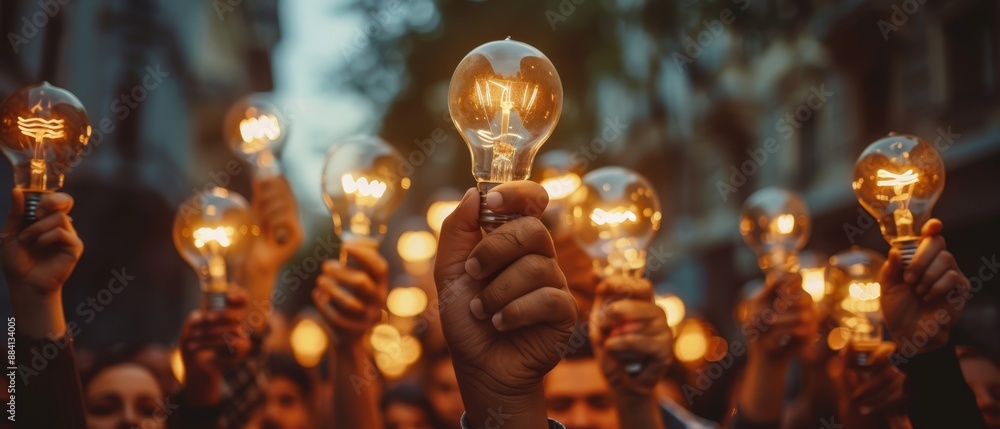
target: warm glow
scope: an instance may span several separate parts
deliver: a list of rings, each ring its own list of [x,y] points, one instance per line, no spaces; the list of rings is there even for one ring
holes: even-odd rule
[[[800,272],[802,279],[802,287],[812,298],[814,302],[820,302],[826,294],[825,267],[820,267],[818,268],[802,268]]]
[[[551,200],[560,200],[567,197],[582,185],[581,177],[574,173],[567,173],[562,175],[542,180],[540,184],[546,191]]]
[[[184,384],[185,378],[185,368],[182,356],[179,347],[176,347],[171,350],[170,355],[170,365],[172,372],[176,379],[180,384]]]
[[[781,234],[788,234],[792,232],[794,228],[795,224],[795,219],[794,215],[790,214],[782,214],[777,217],[773,222],[772,229]]]
[[[854,282],[849,285],[849,296],[845,298],[841,305],[844,309],[854,314],[865,313],[873,313],[880,311],[880,303],[878,298],[880,297],[880,286],[877,282],[865,283]]]
[[[913,172],[912,169],[900,174],[895,174],[884,169],[879,169],[876,176],[880,179],[877,183],[878,186],[902,186],[914,184],[918,181],[918,174]]]
[[[17,119],[18,127],[22,134],[29,137],[34,138],[36,142],[40,142],[44,139],[55,139],[65,137],[64,126],[64,120],[60,119],[54,119],[48,120],[40,118],[24,118],[19,116]]]
[[[281,133],[280,125],[275,115],[271,114],[261,115],[261,116],[246,118],[240,121],[240,133],[244,143],[241,148],[247,152],[255,152],[267,148],[268,143],[276,140],[280,137]]]
[[[400,354],[399,359],[406,365],[411,365],[417,362],[421,356],[422,352],[422,347],[420,341],[414,337],[409,335],[406,335],[400,338]]]
[[[401,258],[407,262],[422,262],[430,260],[434,255],[436,251],[437,241],[434,235],[427,231],[408,231],[401,234],[397,246],[397,250]]]
[[[717,362],[722,360],[728,353],[728,342],[723,338],[718,336],[714,336],[709,339],[705,357],[706,361],[711,362]]]
[[[704,357],[708,350],[708,336],[700,322],[694,320],[690,320],[681,326],[674,346],[674,353],[678,360],[689,363],[694,362]]]
[[[674,328],[684,320],[686,308],[684,303],[678,296],[670,294],[658,297],[655,300],[656,305],[665,310],[667,321],[669,327]]]
[[[223,227],[210,228],[204,227],[198,229],[193,232],[194,243],[197,248],[202,248],[208,243],[213,241],[222,247],[229,247],[232,243],[231,238],[234,233],[233,227]]]
[[[849,287],[850,296],[862,301],[869,301],[878,299],[880,296],[880,285],[876,282],[869,283],[852,283]]]
[[[372,197],[376,199],[381,198],[384,194],[387,188],[387,184],[376,179],[370,180],[363,176],[356,179],[350,174],[345,174],[342,178],[342,183],[344,191],[349,194],[358,194],[365,197]]]
[[[393,326],[386,324],[379,324],[374,327],[371,334],[370,341],[373,348],[379,351],[386,352],[392,351],[398,347],[401,337],[399,331]]]
[[[397,378],[403,375],[409,367],[404,361],[397,356],[393,356],[390,352],[377,351],[374,356],[376,365],[382,375],[390,379]]]
[[[313,319],[303,318],[293,328],[289,337],[295,359],[302,367],[315,367],[322,359],[325,351],[328,345],[328,339],[325,332]]]
[[[827,337],[827,342],[830,349],[836,351],[845,347],[849,342],[851,335],[850,328],[838,327],[830,331]]]
[[[389,311],[394,315],[401,317],[412,317],[420,314],[427,308],[428,298],[424,291],[417,287],[398,287],[391,290],[387,297],[386,304]]]
[[[437,234],[439,234],[444,220],[456,209],[460,202],[458,201],[439,201],[431,204],[427,213],[427,225]]]
[[[609,212],[599,208],[597,208],[591,213],[590,218],[596,225],[615,224],[620,224],[626,221],[636,222],[637,218],[636,214],[630,210],[616,208]]]

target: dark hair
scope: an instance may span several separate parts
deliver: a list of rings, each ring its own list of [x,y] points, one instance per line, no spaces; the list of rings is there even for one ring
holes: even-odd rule
[[[286,353],[272,353],[268,358],[268,363],[269,373],[272,378],[281,377],[287,378],[299,387],[304,397],[310,395],[312,388],[312,382],[306,370],[298,364],[292,356]]]
[[[429,402],[418,387],[414,385],[404,384],[386,391],[381,400],[381,408],[384,412],[391,404],[399,403],[409,405],[421,409],[430,417],[431,411],[431,406]]]
[[[135,359],[136,354],[142,349],[139,347],[125,346],[127,347],[116,347],[110,351],[100,355],[86,368],[80,368],[81,386],[85,389],[96,376],[105,370],[115,366],[128,364],[137,366],[148,372],[156,382],[157,386],[164,395],[167,393],[157,370]]]

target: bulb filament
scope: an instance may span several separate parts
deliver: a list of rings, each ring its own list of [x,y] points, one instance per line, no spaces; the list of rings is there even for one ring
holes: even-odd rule
[[[30,118],[25,118],[18,116],[18,127],[22,134],[35,140],[35,145],[32,147],[33,157],[29,165],[31,177],[30,182],[31,189],[45,189],[47,182],[44,139],[52,140],[64,138],[66,134],[65,132],[63,119],[52,119],[48,120],[41,118],[34,117]]]
[[[388,188],[386,182],[361,176],[356,179],[352,174],[345,174],[342,178],[342,185],[345,193],[353,196],[354,202],[357,212],[353,214],[349,220],[349,229],[354,233],[367,236],[371,234],[371,218],[380,199]]]
[[[492,157],[490,171],[490,182],[507,182],[513,180],[515,151],[517,143],[523,138],[520,134],[521,130],[513,132],[512,120],[518,124],[523,130],[523,116],[519,113],[531,111],[537,98],[538,85],[531,86],[527,83],[512,81],[502,81],[490,79],[477,79],[475,83],[476,96],[480,105],[484,108],[484,116],[489,117],[489,108],[500,107],[499,130],[477,130],[477,136],[484,142],[483,147],[492,147]]]
[[[244,143],[241,148],[244,152],[251,153],[267,149],[268,144],[278,139],[281,134],[281,129],[276,117],[270,114],[242,119],[240,123],[240,133]]]
[[[892,188],[894,196],[880,195],[876,196],[882,200],[886,200],[890,203],[899,203],[894,211],[894,219],[898,231],[897,235],[900,237],[910,237],[914,236],[913,225],[914,220],[913,215],[909,208],[909,204],[912,196],[913,187],[918,181],[919,175],[910,169],[901,174],[896,174],[884,169],[878,169],[877,174],[878,179],[877,186]]]

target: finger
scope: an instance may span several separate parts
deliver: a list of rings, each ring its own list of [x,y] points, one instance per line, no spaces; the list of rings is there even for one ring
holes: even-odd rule
[[[59,211],[67,213],[71,210],[74,204],[74,199],[66,193],[58,192],[43,195],[36,210],[36,217],[39,219],[51,213]]]
[[[319,289],[314,289],[313,296],[316,307],[322,316],[331,326],[335,330],[340,330],[355,333],[362,333],[367,330],[368,324],[365,320],[351,317],[339,311],[331,305],[329,296]]]
[[[619,335],[609,338],[604,344],[604,350],[609,353],[620,356],[629,354],[636,355],[646,358],[653,358],[661,360],[666,360],[668,354],[665,350],[669,350],[669,338],[666,334],[654,335],[649,335],[635,333],[631,334]]]
[[[367,272],[350,268],[339,264],[339,262],[334,260],[329,260],[324,263],[323,275],[318,278],[328,277],[337,284],[339,289],[347,289],[357,297],[365,302],[380,305],[384,303],[386,293],[381,290]]]
[[[39,217],[37,221],[32,224],[19,233],[17,237],[20,242],[24,245],[30,245],[37,237],[50,230],[57,228],[63,228],[70,232],[74,231],[69,215],[64,212],[55,212],[44,217]]]
[[[341,245],[349,257],[357,261],[361,266],[372,278],[376,284],[381,284],[387,282],[388,272],[388,264],[385,258],[379,253],[377,248],[372,246],[356,242],[345,242]]]
[[[938,254],[946,249],[945,239],[939,235],[934,235],[922,238],[914,256],[909,265],[904,272],[904,281],[911,285],[915,285]]]
[[[3,231],[4,236],[16,234],[21,225],[21,220],[24,215],[24,197],[23,190],[19,188],[14,188],[11,193],[11,204]]]
[[[559,328],[572,329],[576,322],[576,302],[567,290],[545,287],[533,291],[513,301],[493,316],[492,321],[495,328],[502,332],[515,330],[523,327],[541,324],[549,324]]]
[[[468,190],[455,210],[443,221],[435,261],[435,279],[439,294],[443,288],[453,284],[455,280],[465,274],[465,265],[469,255],[482,238],[483,235],[478,222],[479,210],[479,193],[474,188]],[[470,299],[472,291],[466,291]]]
[[[955,291],[962,297],[967,297],[969,287],[967,278],[955,269],[947,271],[940,279],[938,279],[923,298],[925,302],[937,301]]]
[[[957,267],[957,263],[951,253],[945,250],[938,253],[935,258],[931,262],[920,278],[914,293],[922,296],[930,289],[932,285],[948,271]]]
[[[508,222],[484,237],[472,251],[465,265],[466,272],[473,278],[478,280],[485,279],[524,256],[531,254],[536,254],[550,258],[555,258],[555,252],[550,235],[541,221],[536,218],[526,217]]]
[[[633,277],[627,277],[618,275],[614,275],[606,278],[596,287],[596,296],[602,300],[617,300],[621,299],[636,300],[645,300],[653,303],[654,295],[652,284],[646,279],[637,279]]]
[[[62,228],[56,228],[48,231],[39,236],[37,240],[30,246],[32,250],[41,251],[52,248],[59,248],[64,252],[77,258],[82,254],[83,248],[83,244],[79,237],[75,234]]]
[[[356,316],[360,316],[364,314],[366,310],[365,303],[349,292],[340,287],[331,278],[324,276],[320,276],[317,280],[317,287],[322,289],[330,296],[330,304],[334,306],[339,310]]]
[[[539,218],[549,202],[548,194],[542,186],[534,182],[523,180],[504,183],[493,188],[486,195],[486,204],[489,209],[497,213],[508,214],[517,214]]]
[[[898,287],[903,287],[902,282],[902,263],[900,251],[894,248],[888,252],[887,258],[882,267],[879,274],[879,283],[883,289],[888,289]]]
[[[485,320],[516,299],[527,294],[532,291],[544,287],[561,288],[565,283],[565,279],[554,259],[535,254],[529,254],[519,259],[504,270],[480,292],[479,296],[470,302],[470,310],[479,320]]]
[[[607,334],[613,329],[623,332],[643,330],[659,327],[667,331],[665,314],[661,308],[650,302],[629,299],[611,302],[591,314],[595,326],[600,333]]]
[[[927,221],[922,228],[921,235],[925,237],[930,236],[937,235],[941,233],[943,229],[943,224],[940,220],[936,218],[932,218]]]

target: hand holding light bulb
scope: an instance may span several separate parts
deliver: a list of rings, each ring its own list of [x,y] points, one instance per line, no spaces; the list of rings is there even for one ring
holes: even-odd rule
[[[860,204],[878,221],[885,240],[895,248],[900,250],[904,267],[911,262],[917,249],[921,229],[928,220],[934,205],[943,191],[945,176],[945,169],[939,154],[930,144],[916,136],[890,133],[890,135],[873,143],[864,150],[856,163],[852,186]]]
[[[840,327],[849,334],[848,343],[852,352],[848,364],[855,367],[862,367],[868,365],[875,350],[882,342],[882,319],[879,299],[881,292],[878,276],[885,259],[877,253],[868,249],[853,248],[837,254],[830,258],[829,277],[834,286],[831,296],[833,302],[832,315],[839,323]]]
[[[43,196],[62,187],[65,173],[78,161],[78,157],[89,142],[91,131],[87,114],[81,103],[70,91],[44,83],[23,88],[9,95],[0,105],[0,147],[11,163],[14,170],[16,188],[24,189],[25,205],[24,217],[28,223],[36,220],[35,209]]]
[[[484,44],[471,51],[458,65],[452,77],[449,88],[449,112],[458,131],[468,145],[472,156],[472,170],[480,192],[480,200],[485,203],[485,197],[488,191],[499,184],[528,178],[537,151],[552,133],[561,114],[563,98],[561,80],[551,61],[540,51],[529,45],[508,39]],[[481,208],[480,220],[484,230],[490,231],[515,217],[493,212],[484,204]]]
[[[213,188],[206,192],[197,194],[181,205],[175,217],[173,232],[174,241],[179,253],[194,269],[199,276],[205,300],[205,309],[220,311],[225,308],[226,294],[231,283],[239,283],[248,247],[255,237],[260,236],[260,229],[253,222],[246,200],[238,194],[219,188]]]

